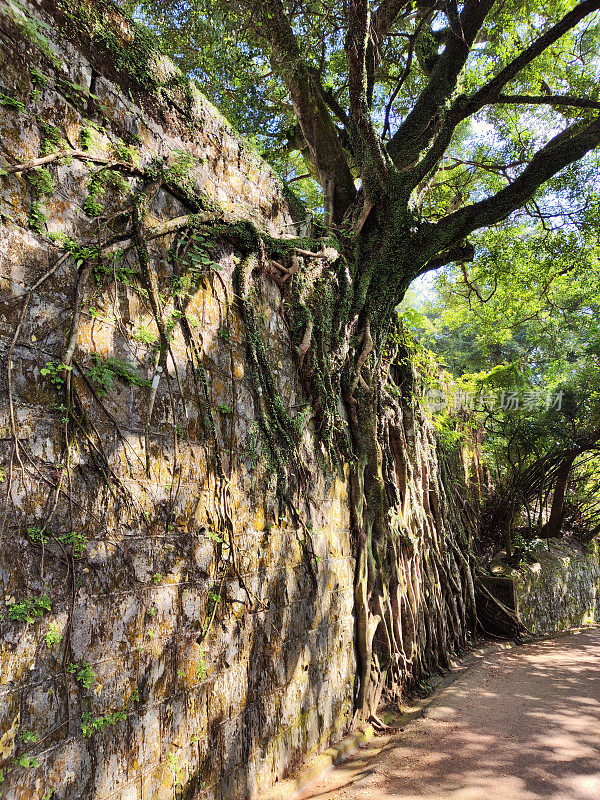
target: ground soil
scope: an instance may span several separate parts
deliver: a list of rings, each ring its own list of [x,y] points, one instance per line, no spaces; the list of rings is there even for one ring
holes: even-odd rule
[[[428,705],[422,718],[408,724],[401,732],[358,753],[300,796],[302,800],[434,800],[600,800],[600,626],[569,633],[544,641],[522,645],[485,656],[466,669]]]

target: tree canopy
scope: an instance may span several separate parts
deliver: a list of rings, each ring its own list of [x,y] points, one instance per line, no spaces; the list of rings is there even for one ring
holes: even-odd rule
[[[198,77],[204,89],[234,123],[260,146],[266,156],[314,202],[319,202],[307,174],[317,179],[324,192],[327,213],[339,224],[356,198],[359,186],[370,203],[386,198],[398,205],[409,204],[417,221],[435,221],[441,244],[451,247],[476,228],[497,222],[527,202],[532,213],[566,211],[581,180],[589,181],[596,159],[568,170],[554,181],[553,176],[578,161],[599,143],[598,116],[598,3],[557,1],[540,4],[475,0],[471,3],[346,0],[342,2],[285,2],[281,0],[241,3],[230,0],[142,0],[135,9],[159,34],[163,45],[186,71]]]
[[[502,532],[501,518],[511,502],[514,507],[509,524],[526,508],[530,534],[559,535],[569,508],[576,533],[586,540],[598,533],[598,461],[600,437],[600,293],[600,268],[597,221],[576,230],[544,229],[540,224],[514,227],[509,234],[489,231],[481,236],[479,257],[469,273],[462,266],[449,267],[437,277],[429,298],[419,303],[415,297],[404,313],[405,324],[448,368],[479,410],[470,424],[480,424],[486,435],[484,446],[496,483],[495,515],[488,526]],[[455,407],[438,416],[438,424],[455,427],[460,415]],[[553,522],[541,523],[552,492],[555,512]]]

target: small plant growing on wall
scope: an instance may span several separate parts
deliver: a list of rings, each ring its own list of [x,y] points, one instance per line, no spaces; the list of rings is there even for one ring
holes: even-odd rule
[[[49,535],[45,532],[43,527],[38,526],[29,526],[27,529],[27,533],[31,541],[37,544],[41,544],[43,545],[47,543],[49,539]]]
[[[60,632],[60,628],[58,623],[54,622],[50,622],[49,625],[48,630],[45,635],[45,639],[46,645],[50,648],[57,644],[62,639],[62,635]]]
[[[57,535],[56,539],[64,545],[72,546],[72,552],[75,557],[81,556],[85,549],[87,544],[87,538],[85,534],[81,532],[72,531]]]
[[[47,122],[38,115],[37,122],[42,131],[42,141],[40,147],[40,155],[45,156],[57,151],[61,151],[69,149],[69,145],[60,129],[52,124]]]
[[[114,387],[114,381],[115,375],[131,386],[149,386],[150,382],[142,377],[131,364],[114,357],[103,360],[98,354],[92,354],[93,365],[85,374],[88,379],[92,382],[99,397],[105,397]]]
[[[217,606],[222,602],[222,596],[217,592],[210,589],[208,597],[208,611],[211,616],[213,611]]]
[[[96,391],[99,397],[103,397],[114,388],[114,374],[112,370],[105,365],[101,358],[97,355],[93,353],[92,357],[93,365],[85,374],[94,385]]]
[[[40,98],[42,94],[42,91],[49,82],[50,78],[35,68],[30,68],[29,72],[31,81],[33,88],[30,94],[30,98],[31,103],[36,103]]]
[[[29,214],[29,225],[38,234],[42,235],[47,221],[47,217],[43,209],[42,204],[38,201],[34,201],[31,206]]]
[[[147,346],[152,346],[156,344],[158,340],[158,334],[149,327],[141,323],[134,332],[132,336],[133,339]]]
[[[25,112],[25,106],[23,102],[4,93],[0,91],[0,106],[19,112]]]
[[[98,732],[100,732],[106,728],[114,725],[127,718],[127,712],[120,710],[112,712],[99,717],[93,717],[90,712],[83,712],[81,719],[81,727],[84,738],[89,738]]]
[[[80,665],[71,662],[66,668],[66,671],[70,674],[74,675],[76,681],[79,682],[84,689],[88,689],[94,682],[96,678],[96,674],[91,668],[88,662],[84,662]]]
[[[8,618],[12,621],[23,621],[29,624],[34,622],[41,617],[47,612],[51,610],[51,603],[49,597],[45,594],[41,596],[27,599],[9,604],[8,609]]]
[[[63,387],[65,380],[64,373],[73,370],[72,366],[58,362],[50,361],[40,370],[40,374],[48,379],[49,381],[55,388],[60,389]]]
[[[49,171],[43,167],[31,170],[28,174],[28,178],[37,199],[50,196],[54,189],[54,183]]]
[[[84,201],[83,206],[85,212],[91,217],[100,217],[104,211],[103,201],[108,189],[114,190],[118,193],[123,194],[127,192],[129,187],[124,178],[119,174],[109,169],[103,168],[96,172],[91,178],[88,185],[88,194]]]
[[[72,531],[56,534],[52,534],[48,532],[43,528],[39,526],[29,526],[27,529],[27,535],[32,543],[44,546],[51,538],[59,542],[64,546],[72,548],[72,554],[76,557],[81,556],[84,551],[87,544],[87,537],[83,532]]]
[[[14,761],[15,766],[18,766],[24,768],[36,768],[40,766],[39,761],[36,757],[25,754],[23,754],[16,757]]]

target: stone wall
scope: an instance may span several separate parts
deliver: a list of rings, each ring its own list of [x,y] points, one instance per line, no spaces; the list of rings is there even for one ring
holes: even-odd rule
[[[135,43],[135,30],[108,3],[41,3],[26,7],[0,2],[0,171],[0,261],[0,423],[2,548],[0,554],[0,591],[4,606],[0,623],[0,753],[2,798],[158,800],[172,797],[246,799],[267,788],[308,752],[323,749],[346,732],[352,710],[354,672],[353,575],[345,478],[325,469],[309,428],[301,441],[309,478],[288,509],[276,499],[274,472],[259,424],[259,402],[234,291],[239,254],[230,238],[219,239],[198,225],[148,239],[149,263],[168,329],[170,347],[164,370],[157,364],[160,336],[130,223],[136,193],[159,161],[166,181],[150,195],[144,221],[147,232],[192,212],[222,219],[248,219],[275,236],[286,236],[295,226],[278,179],[194,88],[180,81],[169,63],[149,54],[144,75],[156,81],[149,89],[129,79],[121,46]],[[292,361],[279,288],[267,276],[256,275],[253,304],[287,411],[294,418],[304,402]],[[33,159],[48,157],[41,173],[28,169]],[[191,334],[180,323],[183,304]]]
[[[565,545],[552,542],[550,550],[541,550],[537,556],[538,562],[524,567],[515,574],[514,583],[517,607],[524,624],[532,633],[543,633],[564,630],[570,627],[589,624],[600,621],[600,555],[597,546],[589,552],[575,544]]]

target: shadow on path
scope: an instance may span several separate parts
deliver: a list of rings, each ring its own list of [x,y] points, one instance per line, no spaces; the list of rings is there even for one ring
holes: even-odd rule
[[[407,727],[405,732],[393,738],[374,760],[359,754],[355,766],[347,764],[342,772],[333,771],[323,782],[301,797],[323,800],[527,800],[600,800],[600,627],[593,627],[535,644],[529,644],[485,657],[440,694],[428,707],[425,718]]]

